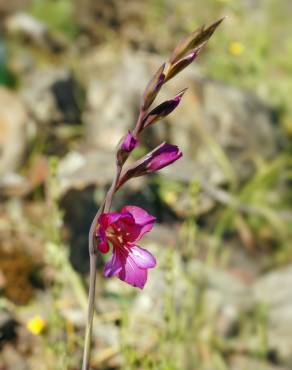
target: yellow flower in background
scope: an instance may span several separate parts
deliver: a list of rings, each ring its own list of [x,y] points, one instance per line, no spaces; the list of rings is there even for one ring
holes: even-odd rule
[[[28,330],[29,331],[33,334],[35,335],[39,335],[45,328],[45,321],[41,316],[37,315],[28,320],[28,321],[26,326]]]
[[[229,50],[230,54],[237,56],[242,54],[244,51],[245,47],[242,43],[237,41],[234,41],[229,44]]]

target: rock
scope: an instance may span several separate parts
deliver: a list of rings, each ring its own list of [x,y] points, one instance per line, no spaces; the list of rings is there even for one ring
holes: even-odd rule
[[[86,122],[86,137],[89,144],[108,149],[114,149],[125,132],[132,127],[137,116],[140,99],[140,95],[147,82],[148,75],[146,67],[139,56],[126,51],[120,55],[108,50],[103,51],[99,49],[85,59],[80,72],[88,86],[87,95],[87,109],[84,114],[84,122]]]
[[[16,321],[13,317],[8,311],[1,309],[0,314],[0,345],[1,345],[5,342],[15,339],[16,335],[17,322]]]
[[[4,24],[5,30],[9,36],[14,36],[21,37],[26,43],[29,42],[35,45],[40,48],[49,49],[56,52],[61,50],[65,48],[65,43],[63,39],[59,35],[58,37],[50,31],[45,23],[43,23],[27,13],[19,11],[7,17]]]
[[[12,13],[13,12],[21,10],[28,6],[31,1],[32,0],[10,0],[9,2],[5,1],[1,1],[0,4],[0,17],[5,16]]]
[[[91,223],[97,211],[98,206],[95,200],[94,186],[89,186],[82,190],[77,190],[73,189],[67,192],[60,200],[60,206],[64,213],[64,223],[67,231],[65,238],[70,247],[70,260],[74,267],[76,269],[80,272],[84,273],[88,271],[89,266],[88,243],[88,234]]]
[[[117,34],[120,39],[128,39],[134,43],[138,43],[141,45],[148,44],[149,38],[148,32],[143,32],[146,11],[149,11],[147,3],[138,3],[134,0],[127,0],[122,8],[118,0],[109,1],[105,0],[101,0],[97,2],[93,0],[88,0],[85,2],[82,0],[77,0],[75,10],[75,18],[82,29],[83,30],[90,34],[90,38],[94,38],[96,42],[106,41],[106,36],[109,32]],[[96,23],[97,21],[100,27],[96,28]]]
[[[80,123],[80,113],[79,102],[77,102],[76,93],[81,88],[74,79],[70,71],[66,68],[40,67],[42,68],[35,68],[30,73],[26,73],[23,79],[22,87],[20,92],[29,109],[32,113],[35,119],[41,124],[47,124],[51,122]]]
[[[230,370],[288,370],[288,368],[283,368],[285,367],[269,364],[263,361],[255,359],[248,357],[241,356],[237,355],[239,356],[234,356],[231,360],[230,366]]]
[[[77,189],[81,190],[90,185],[94,184],[103,187],[111,182],[114,174],[115,165],[114,154],[111,152],[100,150],[89,149],[84,151],[73,151],[68,153],[59,163],[57,174],[60,184],[60,190],[61,194],[65,194],[69,189]]]
[[[247,310],[251,308],[254,304],[252,293],[248,285],[244,283],[238,278],[222,269],[210,267],[197,260],[196,261],[192,261],[188,264],[187,273],[197,279],[199,278],[204,284],[206,288],[210,293],[215,292],[221,299],[220,304],[227,305],[232,305],[236,306],[241,309]]]
[[[25,108],[22,102],[16,94],[9,90],[3,87],[0,87],[0,177],[7,173],[12,172],[17,169],[22,162],[26,147],[28,138],[28,116]]]
[[[18,35],[19,34],[25,37],[33,40],[38,43],[44,42],[45,36],[47,32],[47,28],[45,25],[28,14],[23,12],[19,12],[12,15],[6,19],[5,23],[5,27],[7,32],[14,35],[14,34]]]
[[[4,346],[3,351],[2,349],[2,354],[4,369],[11,370],[29,370],[29,368],[26,359],[19,353],[15,347],[9,344],[9,345]]]
[[[29,191],[30,187],[28,180],[24,177],[20,175],[15,173],[9,172],[0,178],[0,189],[1,193],[7,195],[5,196],[24,195]]]
[[[5,280],[4,295],[10,300],[16,304],[26,304],[32,297],[34,292],[33,289],[33,285],[31,281],[32,275],[36,268],[32,258],[19,249],[15,248],[16,243],[17,245],[16,237],[15,240],[10,244],[16,249],[11,251],[7,251],[2,247],[0,250],[0,269],[2,270]]]
[[[276,352],[276,356],[287,365],[292,366],[292,340],[291,336],[292,316],[292,294],[291,290],[292,278],[292,266],[290,265],[282,269],[274,271],[265,275],[257,281],[254,287],[254,292],[255,298],[258,303],[266,306],[268,318],[267,326],[269,347],[272,350]]]

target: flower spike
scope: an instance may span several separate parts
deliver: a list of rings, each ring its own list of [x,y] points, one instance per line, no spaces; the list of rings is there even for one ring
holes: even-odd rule
[[[155,218],[139,207],[126,205],[120,212],[110,212],[114,195],[123,184],[131,178],[155,172],[169,165],[182,157],[182,153],[177,146],[163,143],[125,170],[124,165],[130,154],[138,144],[139,134],[150,125],[167,116],[178,106],[186,90],[182,91],[173,98],[160,104],[149,112],[149,109],[156,98],[163,84],[178,74],[192,62],[223,20],[223,17],[207,28],[202,27],[194,32],[177,46],[167,64],[163,63],[158,69],[148,84],[142,96],[139,114],[136,124],[132,132],[130,131],[123,137],[118,145],[116,153],[116,173],[103,201],[92,222],[89,233],[89,244],[90,266],[88,305],[88,315],[84,345],[82,370],[86,370],[89,368],[95,297],[97,251],[106,254],[112,249],[112,255],[105,265],[104,270],[104,277],[115,276],[134,287],[143,288],[147,280],[148,269],[156,267],[156,258],[148,251],[135,244],[144,234],[152,229]]]

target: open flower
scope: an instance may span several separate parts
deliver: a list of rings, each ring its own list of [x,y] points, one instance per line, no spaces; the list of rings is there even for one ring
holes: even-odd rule
[[[104,277],[110,277],[115,276],[131,285],[142,289],[147,281],[147,270],[156,266],[156,262],[155,258],[151,253],[135,244],[147,232],[151,230],[156,219],[140,207],[132,206],[124,206],[120,212],[105,213],[100,216],[98,222],[98,227],[96,232],[96,236],[100,241],[97,247],[100,252],[107,253],[112,245],[112,256],[106,264],[104,270]]]

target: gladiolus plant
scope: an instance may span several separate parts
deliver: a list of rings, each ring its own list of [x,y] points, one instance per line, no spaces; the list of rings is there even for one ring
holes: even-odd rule
[[[92,326],[94,311],[94,303],[96,276],[96,260],[99,252],[103,254],[112,253],[104,268],[104,274],[106,278],[115,277],[132,286],[142,289],[147,281],[148,270],[156,266],[156,259],[150,252],[136,244],[143,236],[153,228],[155,217],[149,214],[142,208],[131,205],[126,205],[118,212],[111,212],[111,208],[113,197],[120,187],[133,178],[155,172],[169,165],[182,157],[182,153],[177,146],[167,143],[162,143],[149,153],[132,164],[125,166],[128,158],[133,150],[139,145],[140,137],[145,129],[151,125],[168,116],[180,103],[186,90],[181,91],[174,97],[151,109],[151,107],[164,84],[174,77],[195,60],[216,29],[224,19],[222,18],[206,28],[202,26],[177,45],[168,62],[161,65],[149,82],[142,96],[139,116],[136,124],[132,131],[128,131],[118,144],[116,152],[116,174],[103,202],[94,219],[90,228],[89,237],[90,271],[88,308],[88,315],[85,340],[82,370],[88,370],[89,364]]]

